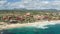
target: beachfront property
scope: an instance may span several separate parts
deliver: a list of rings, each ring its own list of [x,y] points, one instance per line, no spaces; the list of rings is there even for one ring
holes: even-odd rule
[[[5,22],[9,24],[12,23],[29,23],[39,21],[44,20],[45,22],[45,20],[49,21],[54,20],[60,20],[60,17],[59,12],[49,11],[44,11],[46,12],[39,10],[40,11],[36,10],[37,11],[33,10],[24,10],[26,11],[18,10],[1,10],[0,13],[0,22]],[[3,13],[2,14],[2,12],[3,12]]]

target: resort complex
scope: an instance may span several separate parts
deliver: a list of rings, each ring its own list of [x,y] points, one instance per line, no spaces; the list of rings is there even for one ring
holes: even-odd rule
[[[3,10],[3,14],[1,10],[0,12],[0,22],[6,22],[7,24],[16,23],[29,23],[39,21],[43,21],[41,20],[45,21],[58,20],[60,20],[60,12],[56,12],[50,11],[51,12],[47,11],[49,12],[44,11],[46,12],[42,11],[20,11],[22,10],[18,11],[13,11],[5,10],[4,12]]]

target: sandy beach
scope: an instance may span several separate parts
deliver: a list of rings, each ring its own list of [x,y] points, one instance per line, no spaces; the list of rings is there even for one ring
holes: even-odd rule
[[[41,28],[47,28],[49,27],[45,27],[43,26],[50,25],[60,24],[60,20],[54,20],[52,21],[40,21],[32,23],[26,23],[22,24],[16,23],[18,24],[12,24],[1,26],[0,25],[0,30],[4,29],[15,28],[20,27],[31,26]]]

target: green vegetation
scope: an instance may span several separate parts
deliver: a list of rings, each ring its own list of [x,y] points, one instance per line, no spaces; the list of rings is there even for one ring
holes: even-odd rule
[[[15,22],[24,23],[28,23],[29,21],[29,23],[42,20],[50,20],[48,21],[53,20],[60,20],[60,12],[56,10],[0,10],[0,23],[1,21],[4,22],[10,23],[10,20],[15,20]]]

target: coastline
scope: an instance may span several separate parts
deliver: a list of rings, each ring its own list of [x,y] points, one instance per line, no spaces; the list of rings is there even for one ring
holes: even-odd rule
[[[28,23],[20,24],[19,23],[15,24],[11,24],[3,26],[0,26],[0,30],[12,28],[24,27],[29,26],[35,26],[33,27],[41,26],[41,27],[46,25],[53,24],[51,25],[60,24],[60,20],[53,20],[51,21],[40,21],[32,23]]]

